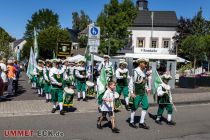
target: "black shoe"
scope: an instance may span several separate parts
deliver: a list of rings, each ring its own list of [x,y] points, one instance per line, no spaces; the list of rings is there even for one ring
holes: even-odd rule
[[[65,115],[65,114],[64,110],[61,110],[60,113],[60,115]]]
[[[145,124],[147,123],[139,123],[139,128],[148,129],[150,129],[150,127]]]
[[[48,101],[50,100],[46,99],[46,103],[50,102]]]
[[[129,123],[129,126],[133,128],[137,128],[135,129],[139,128],[133,123]]]
[[[41,94],[38,94],[38,97],[41,97]]]
[[[114,133],[120,133],[120,130],[117,128],[113,128],[112,131]]]
[[[159,120],[155,120],[156,123],[160,125],[162,125],[162,122]]]
[[[53,108],[51,112],[51,113],[55,113],[56,112],[56,108]]]
[[[78,98],[77,101],[80,101],[80,98]]]
[[[176,122],[172,121],[168,121],[167,124],[170,125],[176,125]]]
[[[88,99],[84,98],[83,101],[87,102],[87,100]]]
[[[129,105],[126,105],[125,107],[127,111],[130,111]]]
[[[97,124],[97,128],[99,129],[103,129],[104,128],[100,125],[102,124]]]

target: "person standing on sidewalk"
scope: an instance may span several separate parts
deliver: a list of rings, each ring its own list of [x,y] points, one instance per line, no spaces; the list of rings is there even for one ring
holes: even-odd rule
[[[16,73],[17,71],[15,67],[13,65],[13,60],[8,60],[7,72],[8,82],[8,87],[7,91],[8,93],[7,97],[10,97],[14,95],[13,92],[13,81],[16,77]]]
[[[168,83],[170,79],[171,81],[172,77],[170,75],[166,74],[165,73],[162,77],[163,83],[161,84],[160,85],[157,89],[157,93],[158,99],[157,97],[158,104],[158,108],[156,121],[154,121],[158,124],[162,125],[161,118],[164,111],[165,108],[168,112],[167,123],[169,125],[174,125],[177,123],[173,121],[172,120],[173,107],[172,103],[171,90],[170,85]]]
[[[145,118],[147,111],[149,107],[147,93],[149,93],[148,87],[146,83],[147,83],[147,78],[145,73],[144,72],[148,62],[150,62],[146,59],[138,59],[137,62],[139,66],[135,69],[134,68],[133,85],[133,90],[130,91],[134,93],[131,93],[131,97],[134,98],[132,107],[131,108],[131,114],[129,126],[133,128],[137,128],[137,127],[134,122],[134,119],[135,113],[138,108],[140,103],[141,103],[142,107],[141,116],[139,124],[139,128],[148,129],[149,129],[149,127],[145,122]]]
[[[19,66],[17,61],[15,59],[13,67],[14,66],[16,68],[17,72],[16,70],[16,77],[13,82],[14,84],[14,90],[16,95],[17,93],[18,87],[18,83],[19,77],[21,70]]]
[[[64,69],[60,68],[59,67],[60,60],[56,59],[57,60],[53,60],[54,64],[53,68],[50,69],[49,75],[51,82],[52,86],[51,90],[52,100],[53,108],[51,112],[54,113],[55,113],[56,109],[56,102],[58,102],[59,103],[60,115],[65,115],[63,108],[63,93],[64,83],[65,73]]]
[[[43,70],[44,78],[44,90],[43,90],[46,96],[46,102],[49,102],[51,99],[51,84],[49,74],[49,72],[52,67],[51,61],[47,59],[46,61],[46,65]]]

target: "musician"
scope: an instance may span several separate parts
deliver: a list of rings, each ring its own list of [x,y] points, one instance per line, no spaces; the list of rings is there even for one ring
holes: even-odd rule
[[[97,127],[98,129],[102,129],[101,123],[104,117],[106,117],[107,113],[108,114],[110,118],[111,116],[112,132],[115,133],[119,133],[120,131],[116,126],[115,122],[114,107],[114,91],[116,86],[115,82],[111,81],[109,81],[107,90],[105,92],[102,98],[103,100],[102,106],[101,108],[102,114],[97,123]]]
[[[113,66],[109,59],[110,59],[110,56],[108,55],[104,55],[104,61],[99,64],[98,71],[100,72],[103,67],[105,68],[107,76],[108,81],[111,80],[112,80],[114,74],[113,71],[113,69],[114,71]]]
[[[85,62],[86,62],[85,58],[83,58],[78,61],[79,65],[75,71],[75,75],[77,80],[76,80],[77,82],[76,87],[78,95],[78,101],[80,101],[80,94],[82,91],[83,97],[83,101],[87,101],[86,94],[86,83],[88,76],[87,72],[85,68]]]
[[[75,81],[74,75],[75,63],[73,61],[69,61],[68,66],[67,64],[66,74],[67,78],[66,79],[66,84],[68,87],[73,86],[75,85],[74,81]]]
[[[149,93],[150,91],[146,89],[148,88],[146,84],[147,83],[146,78],[146,73],[145,75],[144,71],[147,65],[148,61],[147,59],[139,59],[137,60],[138,66],[135,70],[134,68],[133,85],[131,88],[134,88],[131,91],[131,97],[134,98],[132,107],[131,108],[131,113],[130,122],[129,126],[133,128],[137,128],[137,127],[134,123],[134,119],[135,113],[138,108],[140,103],[141,103],[142,107],[141,116],[139,124],[139,128],[148,129],[149,129],[149,126],[144,122],[147,111],[149,106],[148,102],[148,98],[146,92]],[[132,92],[133,91],[133,94]]]
[[[125,60],[119,62],[119,67],[116,71],[116,77],[117,81],[116,92],[119,93],[120,96],[122,92],[123,93],[126,104],[125,106],[127,111],[128,109],[129,111],[129,101],[128,92],[129,94],[128,83],[130,78],[128,69],[125,67],[128,65],[127,62],[123,61]]]
[[[44,92],[46,95],[46,102],[52,101],[51,100],[51,84],[49,74],[50,69],[52,68],[52,64],[50,60],[47,59],[46,61],[46,65],[43,70],[44,78]]]
[[[162,115],[164,111],[165,108],[168,112],[167,123],[169,125],[174,125],[177,123],[173,121],[172,120],[173,107],[172,104],[171,89],[169,83],[168,85],[169,79],[170,81],[172,77],[170,75],[166,74],[165,73],[162,77],[163,83],[159,85],[158,89],[157,87],[158,104],[158,108],[156,121],[155,121],[156,123],[161,125],[162,124],[161,119]]]
[[[38,88],[38,95],[39,97],[43,96],[43,91],[44,85],[43,81],[44,83],[43,78],[44,78],[43,75],[43,70],[45,62],[42,60],[38,60],[38,67],[37,65],[34,69],[34,74],[37,78],[36,82],[38,82],[36,84]]]
[[[53,108],[51,112],[54,113],[55,113],[56,109],[56,102],[58,102],[59,103],[60,115],[65,115],[63,109],[63,95],[64,81],[65,73],[64,69],[60,68],[59,69],[59,65],[61,61],[58,59],[56,59],[52,62],[54,63],[54,67],[50,69],[49,75],[52,85],[51,92],[52,96],[52,100]]]

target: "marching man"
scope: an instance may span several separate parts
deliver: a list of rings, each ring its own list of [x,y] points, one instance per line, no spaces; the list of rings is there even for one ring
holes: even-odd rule
[[[120,96],[122,92],[123,93],[126,104],[126,110],[129,110],[129,101],[128,92],[129,94],[128,83],[130,78],[128,69],[126,68],[127,64],[128,63],[124,61],[120,61],[119,63],[119,67],[116,71],[116,77],[117,81],[116,92],[119,93]]]
[[[51,91],[52,97],[53,108],[51,112],[54,113],[55,113],[56,109],[56,102],[60,103],[59,104],[60,111],[60,115],[65,115],[63,109],[63,94],[64,80],[65,74],[64,69],[60,68],[59,67],[60,60],[54,60],[54,67],[50,69],[50,71],[49,76],[51,81],[52,87]]]
[[[105,68],[107,76],[108,81],[112,80],[114,74],[113,71],[113,66],[111,62],[109,61],[110,57],[109,55],[104,55],[104,61],[100,63],[100,66],[99,64],[98,69],[99,73],[103,67]]]
[[[86,96],[86,83],[88,76],[87,72],[85,68],[85,64],[86,60],[84,58],[80,60],[79,61],[79,68],[78,66],[75,72],[75,75],[77,80],[76,80],[77,82],[76,87],[78,95],[78,101],[80,101],[80,94],[82,91],[83,97],[83,101],[87,101]]]
[[[148,129],[149,129],[149,126],[144,122],[147,111],[149,106],[148,101],[147,93],[151,92],[148,90],[147,89],[147,84],[146,86],[147,81],[146,80],[146,76],[144,72],[145,69],[147,65],[148,61],[147,59],[139,59],[137,60],[138,66],[135,70],[134,68],[133,86],[131,92],[131,97],[134,98],[132,107],[131,108],[131,113],[130,122],[129,126],[133,128],[137,128],[137,127],[134,122],[134,119],[135,113],[138,108],[140,103],[141,103],[142,107],[141,116],[139,124],[139,128]],[[133,91],[135,92],[132,93],[132,91]]]
[[[165,108],[168,112],[167,123],[169,125],[174,125],[177,123],[173,121],[172,120],[173,107],[172,103],[173,104],[172,100],[171,91],[170,85],[168,84],[169,80],[171,80],[172,77],[170,75],[166,74],[165,73],[162,77],[163,83],[159,85],[159,87],[157,89],[157,93],[158,99],[157,97],[158,105],[158,109],[156,121],[155,121],[156,123],[161,125],[162,124],[161,119],[163,113]]]
[[[45,80],[44,85],[44,91],[46,95],[46,102],[49,102],[51,99],[51,84],[49,74],[49,72],[52,66],[51,61],[47,59],[46,61],[46,65],[43,70],[44,76],[44,82]]]
[[[43,96],[43,86],[44,88],[43,79],[43,70],[45,62],[41,60],[38,60],[38,65],[39,66],[35,67],[34,71],[34,75],[37,76],[37,82],[38,92],[38,96]]]

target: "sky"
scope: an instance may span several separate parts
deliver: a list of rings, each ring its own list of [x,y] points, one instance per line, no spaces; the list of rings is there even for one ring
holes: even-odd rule
[[[59,21],[63,29],[67,27],[70,28],[72,27],[72,12],[84,10],[87,15],[94,21],[96,20],[98,15],[103,9],[105,4],[109,3],[110,0],[0,0],[0,26],[8,32],[13,38],[19,39],[23,37],[25,31],[25,27],[27,23],[27,21],[31,19],[32,14],[36,12],[40,9],[45,8],[51,9],[51,10],[59,15]],[[176,11],[177,16],[178,18],[181,16],[188,18],[193,18],[196,14],[198,10],[202,7],[203,11],[203,16],[208,20],[210,20],[210,0],[149,0],[149,10],[158,11]],[[132,0],[135,2],[137,0]],[[121,1],[123,0],[118,0]]]

